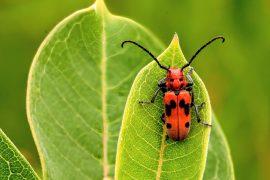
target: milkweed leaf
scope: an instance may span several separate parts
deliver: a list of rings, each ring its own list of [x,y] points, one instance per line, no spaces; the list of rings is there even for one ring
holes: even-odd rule
[[[166,129],[161,120],[161,116],[164,110],[162,102],[162,95],[159,96],[154,104],[141,105],[138,102],[142,100],[149,100],[152,96],[156,89],[158,81],[166,76],[166,71],[159,68],[156,62],[151,62],[140,71],[133,84],[127,101],[123,118],[117,153],[116,166],[116,179],[202,179],[204,176],[205,168],[212,166],[206,164],[207,160],[209,141],[211,128],[200,124],[196,122],[195,114],[192,109],[192,118],[191,129],[188,137],[183,141],[177,142],[167,138]],[[211,124],[212,114],[208,93],[202,81],[194,71],[192,77],[194,84],[195,103],[198,105],[204,102],[205,106],[200,112],[200,116],[203,121]],[[170,45],[158,58],[161,64],[172,67],[180,67],[187,63],[180,47],[177,35],[175,35]],[[222,139],[212,139],[211,147],[216,147],[216,141],[223,143]],[[211,154],[210,159],[213,154],[211,149]],[[214,163],[213,160],[208,163]],[[215,130],[214,136],[217,134]],[[219,126],[217,131],[220,131]],[[227,172],[232,174],[232,171]],[[216,138],[223,138],[219,136]],[[216,128],[214,125],[212,128]]]
[[[133,79],[137,73],[149,60],[145,54],[137,49],[121,48],[121,42],[127,39],[132,39],[152,47],[153,52],[159,52],[162,46],[160,42],[145,28],[133,21],[122,17],[112,15],[106,8],[102,0],[98,0],[93,6],[76,12],[58,24],[43,42],[34,59],[29,76],[27,96],[27,114],[32,133],[40,156],[44,178],[49,179],[92,179],[113,178],[117,143],[123,110]]]

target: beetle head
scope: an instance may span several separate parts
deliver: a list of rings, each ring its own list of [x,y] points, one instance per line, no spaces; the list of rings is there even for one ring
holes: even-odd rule
[[[187,85],[187,82],[185,77],[183,73],[180,68],[169,68],[168,72],[167,70],[166,85],[167,87],[172,90],[179,90],[183,87]]]

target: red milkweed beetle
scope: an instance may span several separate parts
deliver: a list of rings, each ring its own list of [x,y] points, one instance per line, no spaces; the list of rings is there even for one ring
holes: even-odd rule
[[[213,42],[218,39],[221,39],[223,43],[225,40],[225,38],[221,36],[217,36],[212,39],[205,44],[200,48],[197,51],[188,62],[188,63],[180,68],[172,67],[168,67],[161,65],[157,58],[149,51],[147,49],[135,42],[130,40],[122,42],[121,46],[123,47],[125,43],[131,43],[137,46],[149,54],[157,63],[160,68],[166,70],[167,74],[165,78],[161,79],[158,84],[158,87],[150,101],[140,101],[141,104],[146,103],[154,103],[156,98],[159,91],[163,91],[163,101],[165,108],[164,112],[161,117],[162,121],[166,124],[167,134],[171,139],[177,141],[181,141],[185,139],[189,133],[191,121],[190,108],[194,106],[197,122],[201,124],[206,126],[211,127],[211,125],[207,123],[202,121],[199,115],[199,109],[205,104],[197,105],[195,104],[194,100],[193,85],[193,81],[190,75],[194,69],[192,67],[185,76],[183,70],[188,67],[193,61],[200,51]]]

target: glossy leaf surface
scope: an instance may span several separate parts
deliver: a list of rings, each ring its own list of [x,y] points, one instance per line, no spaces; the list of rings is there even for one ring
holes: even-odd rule
[[[162,46],[158,40],[142,26],[128,19],[110,14],[102,0],[98,0],[93,6],[76,12],[57,25],[44,41],[35,56],[29,75],[27,99],[27,107],[29,123],[40,155],[44,178],[53,179],[93,179],[112,178],[114,174],[114,169],[117,141],[125,102],[133,80],[138,71],[149,61],[148,57],[142,52],[135,48],[121,48],[121,42],[128,39],[140,42],[150,47],[156,53]]]

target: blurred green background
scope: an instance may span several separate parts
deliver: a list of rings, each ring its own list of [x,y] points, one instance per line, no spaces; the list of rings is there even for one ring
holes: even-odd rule
[[[169,43],[174,33],[178,33],[185,56],[189,58],[201,45],[212,37],[221,34],[227,38],[226,43],[222,45],[216,43],[203,52],[193,65],[207,86],[215,113],[218,117],[229,142],[234,163],[236,176],[237,179],[270,179],[270,130],[269,118],[270,86],[269,78],[270,52],[270,0],[211,0],[199,1],[191,0],[187,1],[179,0],[138,0],[134,1],[128,0],[107,0],[106,4],[112,13],[128,17],[144,25],[154,32],[165,44]],[[38,157],[31,135],[26,116],[25,103],[26,85],[28,72],[32,59],[40,44],[47,34],[60,20],[77,10],[89,6],[94,1],[84,0],[0,0],[0,7],[0,126],[37,170],[40,168]]]

